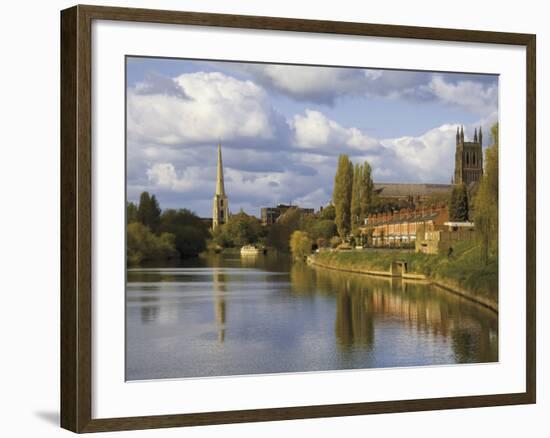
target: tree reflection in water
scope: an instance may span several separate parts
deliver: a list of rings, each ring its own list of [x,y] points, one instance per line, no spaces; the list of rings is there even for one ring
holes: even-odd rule
[[[344,351],[358,347],[372,348],[375,342],[376,322],[398,322],[428,336],[437,336],[450,340],[456,362],[461,363],[472,363],[489,362],[498,360],[498,319],[494,312],[470,301],[425,283],[392,278],[374,277],[321,269],[314,269],[302,263],[295,263],[291,269],[291,285],[294,294],[317,294],[333,296],[336,302],[335,332],[340,348]]]
[[[128,271],[126,302],[126,372],[128,380],[158,378],[211,376],[325,370],[335,370],[498,361],[498,318],[494,312],[428,284],[311,268],[303,263],[293,263],[289,257],[273,254],[249,258],[233,254],[213,254],[160,267],[146,266]]]

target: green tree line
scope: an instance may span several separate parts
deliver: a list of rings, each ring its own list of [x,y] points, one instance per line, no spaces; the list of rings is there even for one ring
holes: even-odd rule
[[[195,256],[206,249],[206,241],[209,236],[209,231],[207,225],[203,223],[199,217],[187,209],[169,209],[162,211],[155,196],[144,191],[140,196],[138,205],[130,201],[127,205],[127,259],[129,264],[137,264],[143,261]]]

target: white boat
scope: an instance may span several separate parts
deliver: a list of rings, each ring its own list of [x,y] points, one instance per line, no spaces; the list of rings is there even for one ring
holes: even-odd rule
[[[259,248],[253,245],[245,245],[241,247],[240,252],[241,255],[261,255],[266,253],[266,249],[264,248]]]

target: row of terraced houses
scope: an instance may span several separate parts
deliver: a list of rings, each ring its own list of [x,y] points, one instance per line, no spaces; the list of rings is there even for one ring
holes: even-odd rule
[[[369,244],[376,247],[407,247],[414,248],[418,252],[433,254],[449,250],[455,242],[474,239],[474,231],[473,224],[468,222],[449,222],[449,209],[445,203],[429,207],[421,207],[414,209],[404,209],[394,212],[374,214],[367,218],[365,226],[360,231],[370,239]]]

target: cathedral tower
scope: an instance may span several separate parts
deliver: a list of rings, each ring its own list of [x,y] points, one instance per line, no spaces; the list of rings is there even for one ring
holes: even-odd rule
[[[212,229],[215,230],[219,226],[225,223],[229,216],[228,199],[225,193],[223,171],[221,147],[219,143],[218,148],[217,171],[216,189],[213,201]]]
[[[480,126],[479,133],[475,128],[473,141],[469,142],[464,141],[464,128],[457,128],[456,139],[455,166],[455,171],[453,180],[454,184],[464,184],[468,186],[479,181],[483,173],[482,131]]]

